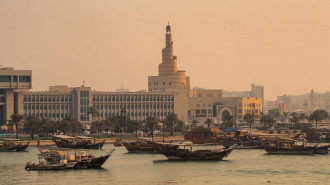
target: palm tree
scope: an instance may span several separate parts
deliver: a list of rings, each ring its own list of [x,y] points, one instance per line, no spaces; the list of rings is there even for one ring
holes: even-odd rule
[[[308,118],[304,113],[300,113],[299,116],[300,120],[302,120],[302,121]]]
[[[231,127],[233,127],[235,124],[234,116],[230,114],[224,114],[221,119],[222,121],[222,125],[223,123],[224,128]]]
[[[267,119],[268,115],[262,115],[260,119],[260,128],[262,125],[264,128],[267,122]]]
[[[207,118],[207,119],[204,123],[208,125],[208,128],[210,128],[212,124],[213,126],[214,122],[211,118]]]
[[[243,119],[249,124],[250,128],[250,130],[252,130],[252,126],[255,121],[255,117],[254,113],[250,114],[251,113],[248,113],[244,115]]]
[[[108,118],[109,122],[109,126],[110,130],[114,131],[115,129],[116,131],[116,127],[120,128],[120,123],[117,117],[118,116],[113,116],[115,115],[112,116]]]
[[[171,136],[174,136],[174,128],[177,123],[178,123],[178,119],[177,114],[173,113],[169,114],[166,116],[166,117],[165,121],[167,125],[171,127]]]
[[[193,120],[192,125],[193,128],[197,128],[197,125],[198,121],[197,120]]]
[[[100,137],[99,134],[101,131],[105,126],[105,122],[103,120],[101,121],[96,121],[92,123],[93,130],[94,129],[95,129],[97,133],[98,139]]]
[[[295,125],[295,129],[296,131],[297,127],[298,122],[299,124],[300,118],[296,112],[292,112],[294,113],[291,113],[292,118],[290,118],[290,122],[294,124]]]
[[[146,120],[146,125],[149,129],[151,131],[152,141],[153,143],[153,137],[154,129],[158,126],[159,122],[158,123],[157,117],[147,117]]]
[[[74,120],[71,116],[66,116],[66,118],[65,116],[61,122],[61,129],[63,132],[68,134],[69,135],[71,133],[73,133],[73,126],[72,128],[73,124],[71,124],[75,121]]]
[[[40,122],[40,126],[42,129],[44,133],[44,137],[46,137],[47,133],[47,129],[50,130],[52,126],[50,123],[50,122],[49,118],[43,118],[45,117],[41,118]]]
[[[81,123],[75,120],[74,120],[70,122],[69,121],[69,125],[72,135],[73,136],[74,136],[78,133],[79,133],[82,127]]]
[[[317,126],[318,122],[323,121],[321,120],[327,119],[328,115],[328,112],[324,110],[316,110],[309,116],[309,120],[312,122],[316,121],[315,122],[316,126],[316,130],[317,130]]]
[[[280,112],[278,108],[272,108],[274,109],[270,109],[268,112],[269,115],[273,117],[279,117],[280,116]]]
[[[21,125],[21,123],[24,118],[24,116],[20,114],[12,114],[10,117],[11,120],[9,121],[9,125],[15,127],[16,131],[16,139],[18,139],[19,129]]]
[[[139,126],[140,128],[143,124],[142,121],[133,121],[133,123],[135,127],[136,137],[138,137],[138,132]]]
[[[88,111],[89,112],[87,113],[92,115],[92,125],[94,121],[94,117],[96,113],[97,115],[97,110],[95,106],[90,106]],[[87,129],[86,123],[85,125],[85,129]]]
[[[34,139],[34,134],[39,130],[40,126],[40,121],[39,119],[31,115],[26,118],[25,117],[24,125],[24,129],[28,131],[30,133],[31,139]]]

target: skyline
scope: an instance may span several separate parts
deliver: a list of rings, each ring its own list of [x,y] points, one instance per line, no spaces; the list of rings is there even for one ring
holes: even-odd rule
[[[69,1],[45,2],[41,1],[25,2],[0,1],[0,21],[4,23],[0,25],[0,55],[1,65],[19,70],[33,70],[33,90],[45,90],[52,85],[80,86],[83,81],[94,90],[113,91],[123,85],[131,91],[146,89],[148,76],[156,75],[161,58],[161,50],[164,45],[165,26],[170,22],[174,43],[174,53],[178,58],[178,68],[186,71],[187,75],[191,77],[191,87],[200,87],[210,89],[220,89],[228,91],[249,91],[251,83],[265,86],[265,100],[273,100],[282,95],[296,95],[309,93],[311,89],[320,93],[328,91],[330,79],[328,77],[330,40],[330,24],[326,19],[329,15],[330,2],[312,2],[290,1],[290,6],[282,6],[283,1],[273,2],[252,1],[248,2],[239,2],[211,1],[204,3],[196,1],[188,5],[184,2],[168,2],[132,1],[128,2],[100,1],[96,3],[85,1]]]

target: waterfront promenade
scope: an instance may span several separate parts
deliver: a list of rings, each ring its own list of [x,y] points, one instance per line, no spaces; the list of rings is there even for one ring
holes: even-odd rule
[[[116,139],[121,139],[119,138],[95,138],[96,142],[102,142],[104,139],[106,144],[110,144],[114,143]],[[164,138],[165,141],[177,141],[184,140],[183,136],[169,136]],[[40,141],[40,145],[55,145],[55,143],[51,140],[39,140]],[[32,140],[31,140],[29,145],[32,146],[37,146],[38,144],[38,140]],[[163,138],[161,137],[154,137],[154,140],[157,141],[162,141]],[[124,137],[123,139],[125,139]]]

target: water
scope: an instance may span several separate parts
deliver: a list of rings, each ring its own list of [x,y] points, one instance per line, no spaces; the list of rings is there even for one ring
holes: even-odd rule
[[[330,155],[299,156],[279,155],[267,155],[264,150],[235,150],[226,158],[222,161],[174,161],[176,162],[168,161],[166,157],[160,154],[128,154],[124,147],[115,147],[107,143],[99,153],[105,155],[109,149],[113,148],[117,149],[104,165],[104,169],[91,169],[75,170],[53,171],[25,171],[24,167],[27,161],[36,162],[38,150],[34,147],[29,147],[28,152],[14,153],[0,152],[0,184],[91,184],[95,185],[100,184],[117,184],[115,185],[128,184],[198,184],[282,184],[330,184]],[[98,156],[98,150],[92,152]]]

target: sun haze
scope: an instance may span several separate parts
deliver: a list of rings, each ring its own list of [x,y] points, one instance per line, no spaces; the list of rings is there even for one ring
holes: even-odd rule
[[[0,4],[0,57],[1,65],[22,69],[29,69],[33,71],[33,90],[46,90],[49,85],[64,84],[70,86],[80,86],[84,80],[86,85],[98,90],[111,91],[122,86],[133,91],[147,88],[148,76],[157,75],[158,65],[161,61],[161,50],[164,46],[165,27],[169,21],[171,25],[174,43],[174,53],[178,58],[178,68],[186,71],[190,78],[191,88],[196,86],[210,89],[239,90],[249,90],[251,82],[265,86],[265,100],[274,100],[277,96],[285,94],[304,94],[313,89],[318,92],[329,91],[330,47],[330,10],[330,1],[285,0],[271,1],[258,0],[244,1],[197,1],[193,0],[179,1],[138,0],[132,1],[96,1],[74,0],[44,1],[40,0],[24,1],[16,1],[2,0]]]

